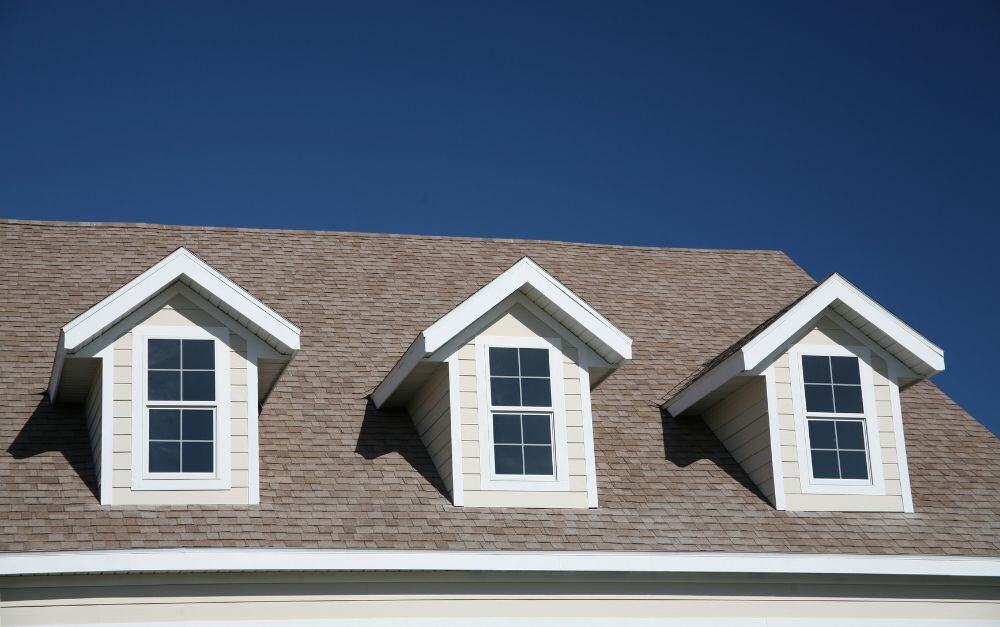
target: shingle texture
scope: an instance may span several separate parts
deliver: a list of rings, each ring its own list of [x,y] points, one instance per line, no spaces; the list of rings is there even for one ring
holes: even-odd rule
[[[132,225],[0,222],[0,551],[182,546],[456,549],[610,549],[680,551],[828,552],[1000,555],[1000,447],[996,438],[933,385],[923,381],[901,394],[916,514],[775,512],[712,433],[697,419],[672,419],[656,406],[682,380],[814,285],[805,273],[779,252],[657,249],[524,241]],[[302,349],[270,396],[260,416],[261,506],[103,507],[98,503],[82,407],[49,405],[44,396],[60,326],[183,244],[302,329]],[[494,510],[451,507],[433,465],[404,412],[377,412],[365,399],[418,333],[524,255],[530,256],[634,339],[634,358],[593,391],[599,510]]]

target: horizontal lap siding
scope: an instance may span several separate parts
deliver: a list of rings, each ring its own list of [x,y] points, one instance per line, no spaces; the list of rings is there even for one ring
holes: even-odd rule
[[[799,467],[795,419],[793,412],[789,354],[785,352],[774,364],[775,382],[779,420],[779,436],[787,510],[849,511],[903,511],[903,503],[893,425],[892,408],[886,362],[873,354],[875,412],[878,426],[883,469],[886,491],[886,495],[848,495],[803,493],[801,479],[804,470]],[[797,344],[856,346],[860,342],[829,318],[822,318]]]
[[[420,437],[436,467],[448,491],[452,494],[452,456],[449,378],[447,364],[440,364],[408,404],[408,412]]]
[[[135,491],[131,490],[132,476],[132,332],[125,334],[114,343],[114,390],[112,503],[117,504],[244,504],[249,502],[248,403],[246,340],[234,333],[229,333],[229,363],[224,365],[230,368],[230,435],[232,488],[227,490],[183,491],[154,490]],[[190,326],[217,327],[222,325],[209,314],[181,296],[177,296],[136,326]]]
[[[703,419],[761,491],[770,503],[774,503],[774,487],[766,387],[763,377],[753,377],[745,384],[721,400],[704,412]]]
[[[98,368],[85,403],[85,413],[88,429],[88,434],[91,446],[97,484],[100,485],[101,471],[101,454],[102,448],[101,439],[102,409],[102,370]]]

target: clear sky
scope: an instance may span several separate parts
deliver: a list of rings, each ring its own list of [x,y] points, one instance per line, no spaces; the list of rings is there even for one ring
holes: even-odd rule
[[[838,270],[946,350],[947,369],[937,383],[995,432],[1000,432],[1000,412],[993,398],[1000,341],[997,240],[1000,230],[1000,8],[997,2],[519,2],[60,2],[0,0],[0,217],[105,220],[515,237],[686,247],[769,248],[784,250],[817,279]]]

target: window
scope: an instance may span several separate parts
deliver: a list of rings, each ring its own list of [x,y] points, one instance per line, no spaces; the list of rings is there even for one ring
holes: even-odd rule
[[[870,477],[863,394],[858,357],[849,356],[824,356],[802,355],[802,372],[810,458],[813,479],[868,481]]]
[[[215,341],[203,339],[159,339],[149,338],[147,346],[147,469],[149,473],[179,473],[205,475],[215,473],[215,446],[216,384]]]
[[[554,413],[549,350],[542,348],[489,347],[489,368],[490,412],[492,423],[494,473],[498,476],[554,476],[553,421]]]

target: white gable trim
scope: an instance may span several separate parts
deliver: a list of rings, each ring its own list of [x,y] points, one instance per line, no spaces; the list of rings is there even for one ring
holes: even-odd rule
[[[825,280],[733,355],[702,375],[675,397],[668,402],[667,409],[671,415],[677,416],[690,408],[735,376],[752,373],[767,365],[768,361],[831,306],[841,303],[859,315],[864,321],[890,338],[904,351],[919,361],[923,376],[929,376],[945,369],[943,350],[928,340],[838,274],[833,274]],[[836,317],[851,333],[857,324]],[[890,359],[897,361],[885,348],[880,347]]]
[[[610,363],[614,365],[631,358],[631,339],[568,288],[545,271],[529,258],[525,257],[419,334],[388,374],[372,393],[372,399],[376,407],[381,407],[392,395],[421,361],[434,355],[448,352],[445,348],[479,320],[503,304],[526,285],[531,286],[594,337],[595,341],[613,353]],[[565,324],[556,321],[527,297],[517,299],[537,315],[541,315],[557,328],[565,328],[572,334]],[[598,354],[588,345],[580,341],[581,349]]]
[[[185,279],[205,290],[230,309],[229,316],[235,319],[239,316],[246,319],[247,325],[254,333],[273,340],[283,353],[293,353],[300,348],[300,329],[186,249],[181,247],[125,285],[71,321],[62,328],[49,386],[50,398],[55,399],[65,356],[82,348],[178,280]]]

